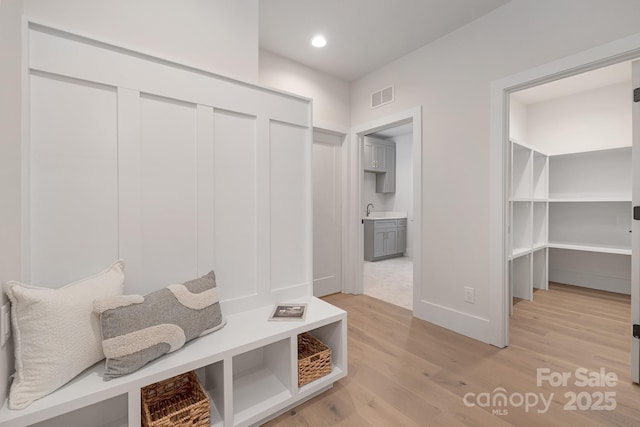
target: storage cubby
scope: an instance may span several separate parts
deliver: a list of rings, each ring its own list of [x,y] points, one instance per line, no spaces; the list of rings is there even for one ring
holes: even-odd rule
[[[523,256],[516,258],[511,261],[512,264],[511,275],[513,293],[513,297],[528,300],[532,300],[531,271],[531,253]]]
[[[209,397],[209,401],[211,409],[210,420],[211,426],[216,427],[222,427],[224,424],[225,412],[224,383],[224,365],[222,361],[205,366],[195,371],[198,377]]]
[[[533,228],[532,232],[533,236],[533,248],[536,249],[544,247],[547,243],[547,228],[548,220],[547,222],[548,215],[547,206],[547,202],[533,202]]]
[[[631,286],[631,256],[618,254],[587,251],[570,250],[558,248],[550,248],[548,268],[550,280],[573,285],[619,293],[630,295]]]
[[[331,351],[331,360],[332,370],[328,377],[339,375],[346,370],[344,349],[343,336],[342,331],[343,327],[342,322],[336,322],[308,331],[308,332],[328,347]],[[299,392],[303,393],[317,386],[320,381],[316,380],[299,388]]]
[[[545,155],[536,151],[533,151],[533,200],[546,200],[548,196],[548,157]]]
[[[511,185],[511,195],[513,200],[530,199],[532,195],[532,177],[531,166],[532,160],[532,150],[517,143],[512,143],[512,152]]]
[[[532,257],[532,287],[537,289],[541,289],[548,290],[548,249],[544,248],[533,252]]]
[[[631,202],[551,202],[549,209],[549,242],[553,245],[562,245],[566,248],[571,245],[575,246],[575,249],[606,252],[610,250],[615,251],[626,250],[631,251]]]
[[[610,200],[631,200],[631,185],[632,179],[631,156],[631,147],[620,148],[551,156],[549,160],[549,199],[554,200]]]
[[[291,338],[276,342],[233,357],[233,397],[234,425],[242,424],[265,413],[268,409],[288,400],[291,396],[292,377],[291,370],[292,363],[291,356]]]
[[[531,202],[512,202],[512,240],[511,244],[512,249],[511,253],[512,257],[516,257],[530,250],[532,246],[531,211]]]
[[[68,427],[72,426],[95,427],[126,427],[129,425],[128,420],[128,398],[127,393],[84,407],[78,409],[41,422],[30,424],[35,427]]]

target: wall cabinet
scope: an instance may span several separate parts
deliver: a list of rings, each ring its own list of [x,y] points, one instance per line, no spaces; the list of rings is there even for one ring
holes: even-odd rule
[[[384,143],[387,141],[375,139],[371,137],[364,137],[364,170],[371,172],[386,172],[386,149],[387,145]]]
[[[367,136],[364,139],[363,153],[364,171],[376,173],[376,193],[394,193],[396,185],[396,149],[394,141],[379,139]]]
[[[364,256],[366,261],[371,261],[403,255],[406,249],[406,231],[407,227],[406,218],[398,219],[365,219],[364,242],[365,252]]]
[[[548,156],[518,143],[511,142],[510,217],[510,256],[509,271],[512,296],[529,300],[533,298],[532,288],[548,289],[548,280],[629,294],[630,284],[628,276],[631,251],[631,147]]]
[[[392,145],[385,145],[385,157],[386,173],[380,173],[376,174],[376,193],[395,193],[396,185],[396,152],[395,143]]]

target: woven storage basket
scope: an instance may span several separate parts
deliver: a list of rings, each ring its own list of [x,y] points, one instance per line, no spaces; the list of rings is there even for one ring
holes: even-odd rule
[[[141,389],[142,427],[210,427],[210,406],[208,397],[198,380],[194,372],[190,371],[165,380],[152,384]]]
[[[298,386],[300,387],[326,375],[331,373],[331,350],[323,343],[308,333],[298,334]]]

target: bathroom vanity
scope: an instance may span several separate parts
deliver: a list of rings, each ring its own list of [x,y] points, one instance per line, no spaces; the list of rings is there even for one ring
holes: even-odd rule
[[[367,261],[376,261],[392,257],[403,256],[406,249],[407,218],[405,214],[389,212],[375,212],[371,216],[363,218],[364,222],[364,259]]]

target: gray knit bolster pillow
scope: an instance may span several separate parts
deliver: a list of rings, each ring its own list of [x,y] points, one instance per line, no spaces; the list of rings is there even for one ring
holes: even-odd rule
[[[134,372],[155,359],[179,349],[188,341],[221,328],[225,323],[221,313],[215,279],[215,275],[213,271],[206,275],[179,285],[172,285],[144,296],[136,295],[126,295],[94,300],[94,311],[100,314],[102,337],[102,345],[106,360],[104,379],[109,380]]]

